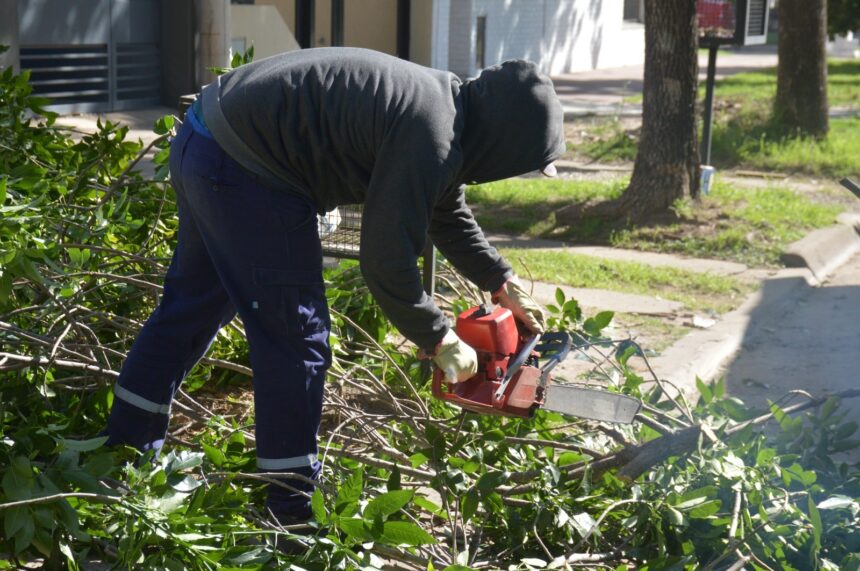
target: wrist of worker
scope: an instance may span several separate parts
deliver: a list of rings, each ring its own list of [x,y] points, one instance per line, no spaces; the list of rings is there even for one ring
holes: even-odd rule
[[[489,292],[494,303],[496,303],[495,297],[504,290],[509,281],[516,278],[516,276],[512,270],[508,269],[508,270],[496,275],[490,280],[489,280],[483,285],[482,290]]]
[[[442,336],[439,341],[429,348],[419,348],[418,353],[418,360],[426,360],[431,359],[439,354],[439,352],[445,343],[451,343],[452,339],[456,341],[456,335],[453,329],[446,327]]]
[[[510,283],[515,282],[519,283],[518,277],[514,274],[510,274],[497,288],[491,291],[491,301],[495,304],[499,304],[502,296],[507,294],[507,288]]]

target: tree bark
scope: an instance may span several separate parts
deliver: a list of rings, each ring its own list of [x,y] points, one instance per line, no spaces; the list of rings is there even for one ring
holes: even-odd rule
[[[695,0],[645,0],[645,58],[642,126],[640,142],[629,187],[619,199],[618,213],[633,221],[668,211],[676,200],[688,194],[696,198],[699,192],[699,160],[696,123],[696,102],[698,75],[698,35]]]
[[[826,135],[828,128],[827,77],[826,43],[827,39],[827,0],[781,0],[779,4],[779,30],[777,90],[774,106],[775,118],[790,132],[819,137]]]

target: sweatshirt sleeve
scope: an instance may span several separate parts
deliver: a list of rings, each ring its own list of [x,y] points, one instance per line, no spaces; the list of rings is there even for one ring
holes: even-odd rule
[[[450,190],[435,206],[430,224],[429,235],[437,249],[465,276],[482,290],[493,292],[502,286],[513,274],[511,267],[502,257],[494,247],[489,244],[465,201],[464,186]]]
[[[449,327],[447,318],[424,291],[417,262],[426,241],[430,215],[436,196],[448,183],[451,177],[450,171],[444,163],[434,159],[432,154],[412,146],[391,142],[383,146],[377,157],[365,200],[361,228],[360,267],[367,286],[384,313],[403,335],[423,350],[433,349],[444,336]]]

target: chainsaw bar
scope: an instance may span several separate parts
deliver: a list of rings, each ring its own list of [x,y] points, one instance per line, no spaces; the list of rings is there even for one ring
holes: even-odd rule
[[[605,422],[630,424],[641,407],[641,402],[630,396],[599,390],[567,385],[549,383],[542,408],[567,415]]]
[[[545,361],[541,369],[540,385],[546,390],[542,408],[556,412],[588,419],[616,423],[630,424],[642,406],[639,400],[629,396],[595,389],[552,383],[550,373],[557,365],[567,357],[572,347],[572,341],[568,333],[560,332],[546,333],[541,339],[541,344],[536,347]]]

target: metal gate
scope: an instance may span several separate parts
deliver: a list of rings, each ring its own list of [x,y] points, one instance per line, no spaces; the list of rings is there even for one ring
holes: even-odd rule
[[[52,99],[52,109],[63,112],[108,111],[142,107],[159,103],[161,78],[160,61],[160,0],[18,0],[20,55],[20,68],[30,70],[34,93]]]

